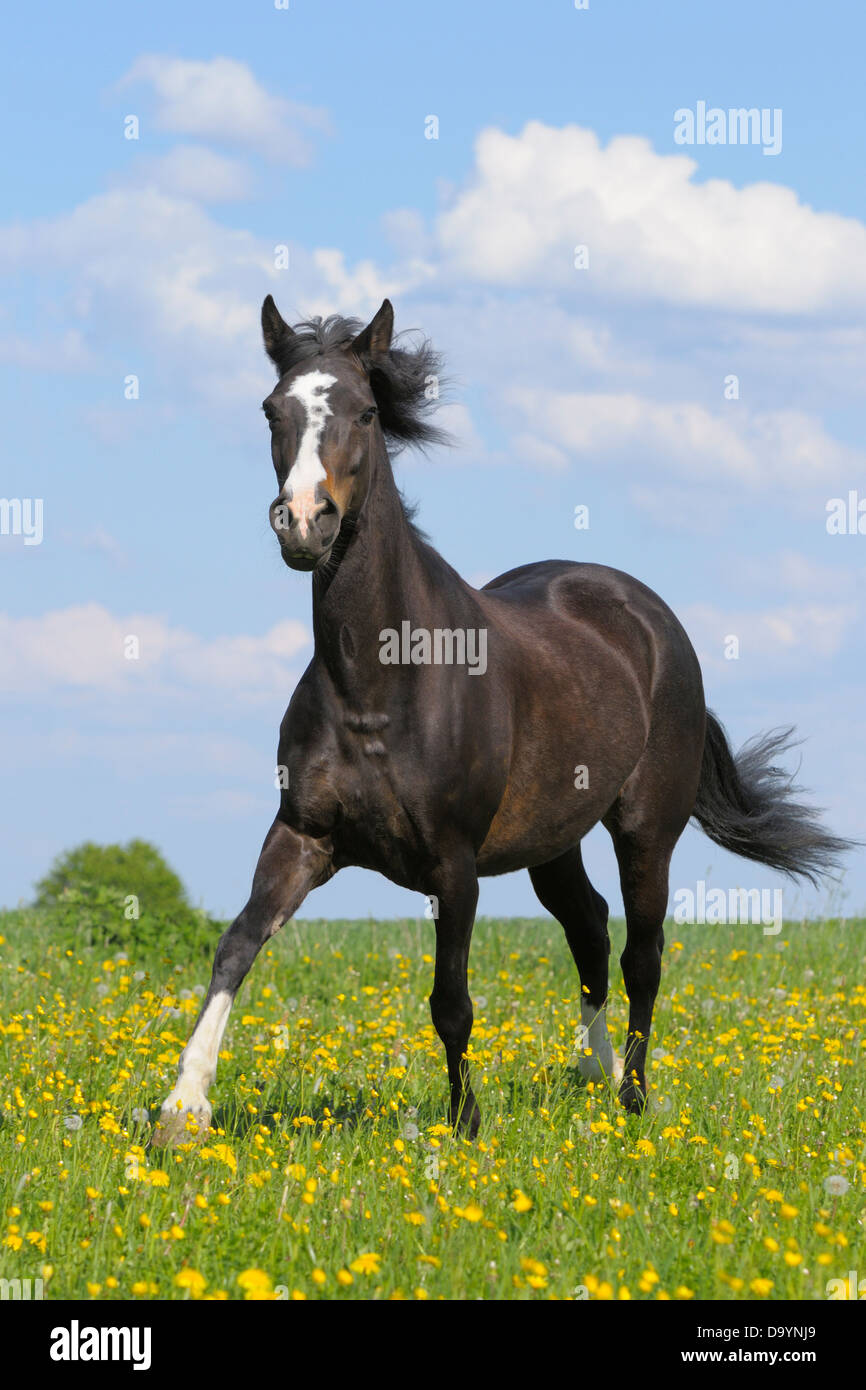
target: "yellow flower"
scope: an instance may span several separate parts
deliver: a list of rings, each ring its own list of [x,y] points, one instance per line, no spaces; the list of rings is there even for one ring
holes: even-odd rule
[[[454,1214],[472,1223],[480,1221],[483,1217],[483,1210],[475,1204],[471,1203],[465,1208],[454,1207]]]
[[[327,1281],[327,1276],[324,1270],[320,1268],[315,1268],[312,1272],[312,1276],[313,1281],[317,1286],[322,1287]]]
[[[218,1143],[201,1148],[200,1157],[205,1158],[214,1158],[228,1166],[233,1173],[237,1171],[237,1162],[232,1150],[227,1144],[222,1143]]]
[[[512,1205],[513,1209],[519,1213],[527,1212],[532,1208],[533,1204],[532,1200],[523,1192],[519,1188],[513,1194],[514,1198]]]
[[[101,1283],[87,1282],[86,1286],[89,1294],[93,1297],[97,1297],[101,1291],[102,1287]]]
[[[752,1280],[749,1286],[752,1292],[761,1297],[768,1295],[773,1287],[773,1281],[760,1277]]]
[[[648,1267],[642,1273],[639,1279],[638,1284],[640,1291],[646,1293],[650,1293],[653,1289],[655,1285],[659,1283],[659,1276],[652,1267]]]
[[[89,1186],[86,1189],[86,1194],[89,1199],[96,1200],[101,1196],[101,1192],[97,1189]]]
[[[345,1286],[351,1285],[353,1282],[353,1276],[345,1269],[340,1269],[337,1274],[337,1280],[340,1285]]]
[[[378,1273],[381,1262],[381,1256],[373,1252],[368,1252],[362,1254],[353,1261],[349,1266],[352,1271],[358,1274],[374,1274]]]
[[[190,1268],[183,1268],[175,1275],[174,1284],[180,1288],[188,1289],[194,1298],[198,1298],[207,1286],[207,1282],[199,1272]]]
[[[421,1212],[415,1211],[403,1213],[404,1220],[413,1225],[422,1225],[426,1221],[424,1216]]]
[[[251,1301],[270,1299],[273,1294],[273,1285],[270,1276],[263,1270],[256,1268],[251,1268],[241,1273],[237,1278],[237,1283],[244,1291],[245,1299]]]

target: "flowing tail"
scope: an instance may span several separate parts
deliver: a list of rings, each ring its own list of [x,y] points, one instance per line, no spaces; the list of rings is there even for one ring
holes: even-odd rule
[[[782,768],[773,765],[773,760],[794,746],[793,728],[779,730],[749,740],[735,757],[719,719],[708,711],[701,775],[693,815],[709,838],[734,854],[772,866],[791,877],[802,876],[816,886],[819,878],[839,869],[842,856],[856,843],[830,834],[820,827],[820,811],[799,804],[793,799],[800,790]]]

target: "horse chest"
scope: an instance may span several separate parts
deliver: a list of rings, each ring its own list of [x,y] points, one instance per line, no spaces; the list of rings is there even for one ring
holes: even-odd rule
[[[424,836],[416,819],[408,813],[408,805],[417,799],[407,778],[412,761],[389,746],[388,716],[383,715],[354,715],[344,720],[344,733],[340,740],[340,760],[334,776],[341,811],[335,842],[339,856],[349,862],[377,869],[398,882],[413,876],[410,866],[414,856],[425,853]]]

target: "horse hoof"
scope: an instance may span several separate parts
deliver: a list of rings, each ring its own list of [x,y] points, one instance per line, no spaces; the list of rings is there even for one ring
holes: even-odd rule
[[[647,1103],[646,1093],[639,1084],[632,1078],[628,1078],[621,1086],[619,1092],[619,1100],[625,1110],[630,1114],[639,1116],[643,1114]]]
[[[183,1143],[205,1143],[208,1138],[212,1112],[209,1106],[193,1108],[177,1109],[163,1109],[151,1140],[151,1146],[155,1148],[171,1148]],[[194,1123],[190,1125],[190,1116]]]
[[[456,1118],[452,1117],[452,1125],[456,1135],[473,1140],[477,1137],[480,1125],[481,1115],[480,1110],[473,1096],[468,1104],[464,1105],[460,1113]]]

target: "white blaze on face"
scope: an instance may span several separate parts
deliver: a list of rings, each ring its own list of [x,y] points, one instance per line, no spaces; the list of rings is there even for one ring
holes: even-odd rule
[[[338,380],[332,375],[313,370],[295,379],[286,394],[301,400],[306,412],[306,422],[297,457],[281,492],[289,499],[290,510],[298,518],[300,537],[306,538],[311,517],[316,507],[315,490],[318,483],[326,479],[326,473],[319,455],[319,441],[327,416],[332,413],[327,400],[327,390]]]

